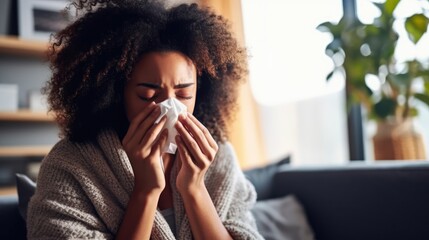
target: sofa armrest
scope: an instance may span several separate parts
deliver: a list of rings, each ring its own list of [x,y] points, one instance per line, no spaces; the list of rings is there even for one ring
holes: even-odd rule
[[[274,177],[273,186],[273,198],[294,194],[303,205],[317,240],[374,240],[387,239],[391,240],[416,239],[429,239],[429,165],[427,161],[407,163],[400,162],[375,164],[352,164],[340,167],[304,168],[283,167]]]

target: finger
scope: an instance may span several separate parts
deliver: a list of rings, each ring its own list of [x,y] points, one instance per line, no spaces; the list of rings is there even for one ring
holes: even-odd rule
[[[129,142],[130,140],[134,135],[136,131],[136,130],[144,119],[155,109],[156,104],[153,102],[151,102],[144,110],[135,117],[132,120],[129,127],[126,135],[123,140],[124,145],[125,144]]]
[[[180,136],[179,140],[183,140],[180,142],[183,142],[190,154],[196,162],[198,166],[203,167],[203,168],[207,166],[208,162],[207,161],[207,156],[206,156],[202,153],[200,148],[198,144],[190,134],[184,127],[182,123],[179,120],[176,124],[176,128],[179,132]]]
[[[122,141],[123,145],[127,144],[134,135],[136,131],[136,130],[144,119],[155,109],[156,104],[153,102],[151,102],[143,111],[133,118],[131,122],[127,132],[125,136]]]
[[[143,141],[142,140],[147,134],[150,128],[154,126],[155,125],[161,125],[165,123],[163,122],[162,121],[162,120],[156,124],[155,122],[158,117],[160,116],[161,112],[160,108],[161,107],[157,106],[156,107],[141,123],[136,131],[136,132],[133,138],[132,137],[132,141],[134,141],[138,144],[139,144]]]
[[[212,155],[213,150],[211,146],[208,142],[206,136],[203,132],[190,118],[185,116],[186,115],[180,115],[179,120],[191,134],[198,144],[202,152],[210,159],[212,159]]]
[[[158,124],[153,124],[146,133],[140,143],[139,143],[142,148],[144,148],[148,146],[151,146],[156,143],[155,142],[164,126],[166,122],[166,116],[164,116]]]
[[[184,165],[185,165],[193,169],[198,168],[196,164],[192,159],[185,145],[181,139],[181,137],[177,135],[176,137],[176,141],[178,148],[179,154],[179,158],[183,166]]]
[[[209,131],[196,117],[189,113],[187,113],[187,118],[189,118],[192,122],[198,126],[201,131],[202,131],[211,147],[217,150],[218,148],[218,146],[216,142],[212,136]]]
[[[168,137],[168,130],[166,129],[164,129],[161,133],[159,137],[156,141],[154,145],[152,147],[151,155],[154,156],[161,156],[161,152],[163,148],[167,141]]]

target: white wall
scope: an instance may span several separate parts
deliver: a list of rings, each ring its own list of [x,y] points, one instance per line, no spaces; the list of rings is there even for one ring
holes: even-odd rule
[[[345,95],[344,90],[313,98],[296,102],[291,102],[280,104],[274,106],[264,105],[259,105],[260,110],[263,135],[267,156],[270,161],[275,161],[289,154],[292,156],[292,165],[343,163],[347,162],[349,158],[348,153],[347,130],[345,110]]]

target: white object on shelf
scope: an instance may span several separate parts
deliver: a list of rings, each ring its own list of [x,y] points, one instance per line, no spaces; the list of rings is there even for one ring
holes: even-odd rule
[[[30,110],[34,112],[47,112],[48,108],[46,96],[42,94],[39,90],[33,90],[35,91],[30,91],[28,96],[29,100],[29,102]]]
[[[0,84],[0,111],[17,111],[18,109],[18,85],[16,84]]]

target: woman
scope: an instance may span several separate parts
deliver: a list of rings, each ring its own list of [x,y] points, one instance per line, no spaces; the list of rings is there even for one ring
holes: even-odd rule
[[[53,74],[45,89],[51,108],[56,114],[63,136],[44,160],[39,175],[36,193],[30,202],[28,214],[28,238],[33,239],[45,238],[148,239],[260,239],[250,209],[257,198],[253,188],[240,171],[233,149],[227,141],[226,123],[231,119],[236,99],[236,88],[246,71],[245,52],[231,35],[224,19],[196,5],[182,5],[168,9],[158,3],[150,1],[81,1],[74,5],[86,14],[57,34],[51,50],[51,66]],[[155,123],[160,114],[159,102],[174,98],[187,107],[187,114],[182,114],[175,125],[177,149],[176,155],[162,152],[169,130],[162,130],[167,118]]]

